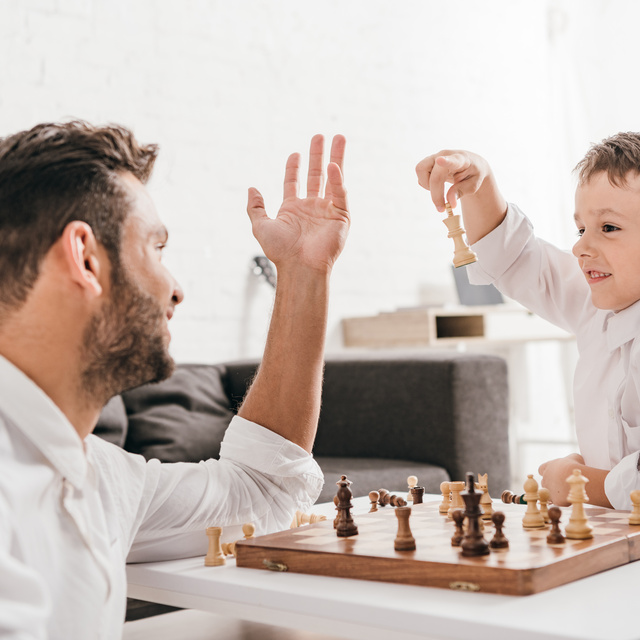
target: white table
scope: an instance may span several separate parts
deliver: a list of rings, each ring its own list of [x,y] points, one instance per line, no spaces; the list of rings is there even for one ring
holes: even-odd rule
[[[203,557],[165,562],[133,565],[127,567],[130,597],[181,607],[213,612],[236,618],[352,639],[383,640],[451,639],[534,640],[574,639],[579,640],[637,640],[640,636],[640,624],[633,600],[640,584],[640,562],[633,563],[535,595],[519,597],[492,594],[459,592],[440,589],[289,573],[280,573],[236,567],[232,559],[223,567],[204,567]],[[366,499],[355,500],[355,512],[366,510]],[[313,510],[333,515],[332,504]]]

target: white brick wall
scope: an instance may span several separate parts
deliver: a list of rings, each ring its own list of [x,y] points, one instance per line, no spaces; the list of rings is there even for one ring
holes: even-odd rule
[[[283,165],[290,151],[305,151],[312,133],[344,133],[348,139],[346,175],[353,218],[352,234],[334,275],[330,323],[330,349],[339,347],[339,319],[417,304],[455,301],[450,265],[452,244],[426,193],[417,186],[413,166],[425,155],[445,147],[469,147],[490,158],[506,195],[533,211],[558,212],[561,203],[539,188],[556,168],[549,159],[549,50],[547,34],[547,2],[410,0],[398,4],[379,0],[182,1],[124,0],[0,0],[0,136],[43,121],[75,116],[98,122],[119,122],[132,127],[141,140],[160,143],[162,151],[150,189],[172,236],[166,260],[185,289],[186,299],[172,322],[176,360],[209,362],[261,354],[273,293],[249,274],[250,258],[261,251],[251,234],[245,211],[246,188],[260,187],[273,214],[279,205]],[[540,219],[543,228],[555,234],[557,225]],[[577,157],[558,169],[567,174]]]

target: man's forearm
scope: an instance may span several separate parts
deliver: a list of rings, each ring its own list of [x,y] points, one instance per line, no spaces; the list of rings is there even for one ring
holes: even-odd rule
[[[274,308],[262,362],[255,379],[239,412],[239,416],[257,423],[279,434],[310,452],[314,442],[320,410],[324,352],[327,318],[330,274],[302,267],[279,271]]]

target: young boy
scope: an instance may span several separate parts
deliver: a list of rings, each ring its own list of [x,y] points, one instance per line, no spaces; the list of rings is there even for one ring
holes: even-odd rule
[[[465,151],[443,151],[423,159],[416,168],[420,185],[429,190],[438,211],[444,212],[445,199],[455,207],[458,198],[463,198],[463,216],[468,240],[480,260],[469,268],[469,279],[476,284],[494,283],[501,291],[544,318],[576,335],[579,354],[574,383],[576,429],[580,453],[547,462],[539,467],[543,486],[549,488],[554,504],[567,505],[568,486],[565,480],[576,467],[589,479],[586,489],[591,503],[618,509],[631,509],[630,491],[640,488],[640,338],[640,254],[640,133],[619,133],[592,147],[576,168],[579,179],[575,197],[575,220],[579,236],[571,255],[535,237],[531,223],[515,205],[506,202],[485,159]],[[452,184],[445,194],[445,182]]]

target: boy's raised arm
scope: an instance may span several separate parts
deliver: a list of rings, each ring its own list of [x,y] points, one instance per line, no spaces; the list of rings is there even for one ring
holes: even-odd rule
[[[501,223],[506,214],[507,204],[500,192],[490,167],[484,158],[467,151],[456,151],[444,150],[423,159],[416,167],[419,184],[431,192],[432,199],[438,211],[445,212],[445,200],[455,208],[458,198],[465,197],[462,209],[468,244],[473,244],[489,233]],[[445,194],[445,182],[451,185]]]
[[[298,197],[299,154],[290,155],[286,167],[284,185],[284,200],[276,218],[268,218],[262,197],[256,189],[249,189],[248,211],[254,233],[266,255],[277,267],[276,298],[262,364],[239,412],[239,416],[257,423],[279,434],[310,452],[314,441],[319,417],[330,276],[334,264],[342,250],[349,230],[350,220],[342,173],[345,144],[344,136],[335,136],[331,148],[331,161],[327,168],[327,187],[324,193],[323,151],[325,139],[318,135],[311,142],[306,198]]]

